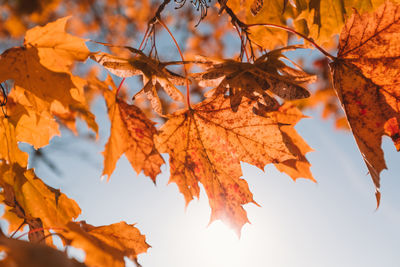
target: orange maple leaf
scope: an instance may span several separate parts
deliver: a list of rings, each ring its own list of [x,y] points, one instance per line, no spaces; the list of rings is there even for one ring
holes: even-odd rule
[[[137,255],[146,252],[150,246],[146,243],[145,238],[137,228],[124,222],[116,223],[109,225],[95,227],[82,221],[78,223],[74,222],[68,223],[68,231],[63,234],[69,241],[70,244],[75,247],[84,249],[86,253],[85,263],[89,266],[110,266],[121,267],[125,266],[124,256],[125,256],[137,262]]]
[[[68,18],[64,18],[40,27],[36,27],[28,31],[25,37],[24,46],[8,49],[0,56],[0,83],[10,79],[14,81],[14,87],[11,91],[9,97],[13,97],[15,101],[25,106],[29,109],[29,116],[37,123],[36,128],[45,131],[52,129],[48,134],[50,139],[53,135],[58,134],[58,128],[54,126],[54,119],[51,117],[55,114],[62,117],[74,112],[83,118],[94,131],[97,132],[97,125],[95,122],[84,97],[83,88],[86,85],[84,80],[71,74],[70,69],[74,61],[81,60],[85,60],[89,54],[89,52],[84,43],[84,39],[70,35],[65,32],[65,25]],[[44,146],[49,143],[43,140],[35,140],[31,143],[36,148]],[[45,125],[45,120],[49,122]],[[73,130],[72,125],[68,125]],[[42,121],[42,125],[38,124]]]
[[[104,96],[106,101],[111,123],[111,131],[110,136],[103,153],[104,157],[104,166],[103,175],[107,175],[109,179],[120,156],[125,155],[137,173],[139,173],[143,170],[145,175],[148,176],[155,182],[156,177],[160,172],[160,166],[165,163],[161,156],[155,147],[153,137],[157,132],[153,122],[147,118],[141,110],[134,105],[129,105],[122,100],[117,98],[115,94],[117,89],[109,76],[108,80],[114,87],[114,91],[104,90]]]
[[[179,111],[172,115],[164,126],[160,129],[160,133],[156,138],[157,147],[160,152],[169,153],[171,174],[170,182],[175,182],[188,203],[195,197],[199,197],[199,189],[198,182],[202,183],[207,193],[212,211],[211,220],[220,219],[231,225],[239,235],[241,227],[248,221],[243,205],[251,202],[255,203],[246,181],[240,178],[242,174],[240,161],[250,163],[262,169],[268,163],[285,164],[292,160],[296,161],[302,158],[302,149],[292,149],[296,145],[289,140],[281,128],[284,124],[280,122],[283,118],[287,119],[284,113],[276,112],[268,113],[268,116],[258,116],[251,111],[255,101],[243,101],[236,112],[232,111],[228,99],[221,95],[206,100],[196,105],[192,109]],[[307,177],[308,173],[300,176]],[[281,170],[286,171],[282,166]]]
[[[85,267],[86,265],[77,261],[77,260],[68,258],[66,253],[42,244],[33,243],[14,239],[6,237],[0,230],[0,251],[5,252],[5,257],[0,258],[0,266],[54,266]]]
[[[32,169],[27,170],[16,163],[11,165],[4,164],[0,164],[0,184],[5,190],[4,194],[5,202],[8,206],[21,209],[23,213],[15,213],[19,216],[25,219],[39,218],[43,223],[43,227],[48,228],[54,228],[61,227],[77,217],[81,211],[76,202],[57,190],[47,185],[35,175]]]
[[[4,161],[7,163],[17,163],[21,166],[26,167],[28,160],[28,154],[20,150],[18,146],[18,141],[16,132],[16,128],[15,124],[11,122],[9,118],[4,116],[4,114],[0,113],[0,162]]]
[[[24,40],[24,47],[28,48],[35,47],[38,51],[38,55],[40,59],[40,63],[45,67],[56,72],[69,72],[72,66],[75,61],[83,61],[87,59],[90,53],[89,49],[85,45],[86,40],[79,37],[68,34],[65,30],[67,22],[70,16],[68,16],[49,23],[42,27],[38,26],[27,31]]]
[[[399,83],[400,71],[398,67],[400,63],[400,48],[398,44],[400,40],[398,33],[400,29],[400,6],[388,1],[373,13],[366,13],[362,15],[355,12],[346,23],[340,36],[339,50],[337,59],[332,64],[334,85],[340,100],[343,106],[354,136],[376,188],[377,205],[379,206],[380,198],[380,172],[386,168],[381,142],[382,136],[389,135],[399,150],[400,134],[399,130],[400,114],[399,106],[400,100],[400,93]]]
[[[17,86],[12,89],[12,93],[8,97],[7,106],[6,104],[7,110],[8,122],[14,125],[15,127],[16,140],[20,142],[26,142],[32,145],[36,149],[47,145],[52,137],[60,134],[59,130],[59,126],[51,112],[45,108],[42,109],[38,106],[32,105],[23,90]],[[35,102],[39,105],[39,100]]]

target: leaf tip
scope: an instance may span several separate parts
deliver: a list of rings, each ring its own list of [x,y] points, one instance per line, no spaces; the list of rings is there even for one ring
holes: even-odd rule
[[[379,188],[376,188],[375,194],[377,206],[376,207],[376,211],[377,211],[380,205],[381,195]]]

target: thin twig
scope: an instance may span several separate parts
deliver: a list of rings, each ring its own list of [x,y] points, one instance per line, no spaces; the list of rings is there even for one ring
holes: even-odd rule
[[[165,8],[171,1],[172,0],[164,0],[163,3],[161,3],[156,12],[155,15],[148,23],[149,26],[152,25],[156,24],[161,17],[161,14]]]
[[[218,0],[218,1],[221,6],[221,11],[223,10],[230,16],[232,24],[235,26],[236,25],[241,28],[241,31],[245,33],[246,38],[249,42],[249,44],[251,51],[251,55],[252,59],[254,59],[254,55],[252,47],[251,39],[249,38],[249,34],[248,30],[250,27],[259,26],[263,26],[273,28],[281,29],[299,36],[310,43],[323,54],[329,58],[330,59],[335,61],[336,57],[332,55],[325,50],[317,44],[316,45],[315,41],[291,28],[275,24],[265,23],[247,24],[241,21],[232,10],[226,5],[226,1],[222,0]]]
[[[185,72],[186,84],[186,95],[187,105],[188,109],[191,109],[190,98],[190,92],[189,81],[187,77],[188,75],[185,64],[183,64],[184,74]],[[177,48],[183,62],[185,61],[183,55],[179,46],[176,40],[171,32],[167,26],[159,19],[159,23],[165,28],[171,37]]]
[[[146,30],[145,34],[139,47],[138,50],[141,50],[142,47],[149,34],[149,32],[153,32],[154,30],[154,26],[158,21],[160,19],[162,11],[166,8],[165,7],[172,1],[170,0],[164,0],[163,3],[161,3],[156,12],[153,18],[149,20],[147,29]],[[116,95],[116,99],[122,86],[125,80],[125,78],[123,78],[120,83],[117,89]]]
[[[288,27],[283,26],[275,24],[265,23],[257,23],[255,24],[248,24],[247,26],[248,28],[256,26],[263,26],[273,28],[281,29],[299,36],[310,43],[323,54],[329,58],[329,59],[334,60],[336,59],[336,57],[332,55],[325,50],[317,44],[316,44],[314,40]]]
[[[10,238],[13,238],[15,234],[19,231],[24,224],[26,224],[25,218],[23,221],[18,227],[11,235]]]
[[[147,28],[147,29],[144,36],[138,49],[137,50],[133,48],[129,47],[124,47],[127,48],[132,51],[133,51],[138,54],[143,54],[142,50],[141,52],[142,45],[143,47],[144,42],[147,38],[149,30],[149,28]],[[120,90],[125,80],[125,76],[121,81],[117,89],[115,96],[117,99]]]
[[[240,37],[243,44],[247,44],[245,43],[248,42],[250,50],[250,56],[253,61],[255,58],[252,41],[249,37],[248,26],[238,18],[231,8],[228,7],[226,3],[228,1],[224,0],[218,0],[218,4],[219,3],[221,7],[220,12],[224,11],[228,14],[231,19],[231,21],[232,25],[236,28],[237,27],[241,29],[241,33],[240,36],[244,33],[246,41],[244,40]]]

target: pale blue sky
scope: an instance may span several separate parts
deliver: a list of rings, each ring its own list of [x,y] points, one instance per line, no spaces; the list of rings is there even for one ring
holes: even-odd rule
[[[313,118],[302,120],[296,128],[305,139],[316,151],[309,153],[307,157],[312,164],[312,171],[318,183],[303,179],[294,182],[286,175],[279,172],[272,166],[267,166],[265,172],[247,164],[242,164],[244,175],[256,200],[262,207],[245,205],[251,224],[244,225],[240,241],[234,232],[221,223],[216,222],[207,227],[210,214],[207,199],[203,191],[199,201],[193,201],[185,211],[184,201],[175,184],[167,185],[169,175],[167,166],[163,166],[163,174],[158,177],[156,187],[147,176],[136,176],[125,157],[118,162],[117,167],[109,182],[100,180],[102,158],[100,153],[106,140],[104,136],[109,126],[108,122],[100,122],[102,138],[98,145],[88,144],[64,132],[69,143],[65,152],[57,151],[57,138],[53,141],[55,148],[48,147],[51,157],[57,161],[64,175],[58,178],[42,166],[37,169],[37,174],[49,183],[77,201],[82,209],[81,218],[94,225],[109,224],[124,220],[130,223],[137,223],[137,227],[146,235],[148,243],[152,246],[147,253],[139,257],[140,262],[147,267],[171,266],[175,267],[204,266],[212,267],[267,266],[281,267],[358,266],[366,267],[381,266],[400,266],[400,257],[398,250],[400,243],[400,204],[399,189],[400,155],[394,151],[390,139],[383,139],[389,171],[382,172],[382,206],[376,211],[373,185],[353,139],[349,133],[333,130],[332,122],[320,120],[314,113],[309,113]],[[70,151],[86,152],[90,156],[90,164],[78,156],[68,155]],[[103,101],[99,99],[96,103],[97,117],[102,118],[105,114]]]

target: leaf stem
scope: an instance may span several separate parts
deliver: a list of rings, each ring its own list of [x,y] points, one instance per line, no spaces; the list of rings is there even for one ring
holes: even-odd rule
[[[240,39],[241,45],[241,61],[242,59],[242,55],[243,49],[248,63],[249,61],[249,56],[246,48],[246,44],[244,42],[241,32],[239,31],[239,27],[235,25],[234,24],[234,28],[235,28]]]
[[[10,237],[11,238],[13,238],[15,234],[19,231],[24,224],[26,224],[26,222],[24,219],[23,221],[18,227],[12,234]]]
[[[283,26],[275,24],[265,23],[256,23],[254,24],[246,24],[245,28],[246,27],[248,28],[256,26],[263,26],[273,28],[281,29],[291,33],[295,34],[299,36],[310,43],[323,54],[332,60],[334,60],[337,58],[336,57],[332,55],[325,50],[317,44],[316,44],[314,40],[300,33],[295,30],[288,27]]]
[[[188,76],[186,66],[187,65],[183,64],[184,74],[185,72],[186,84],[186,97],[187,105],[188,109],[191,109],[190,98],[190,92],[189,81],[187,77]],[[163,23],[161,19],[158,19],[158,21],[167,31],[171,37],[177,48],[181,58],[182,62],[185,62],[182,52],[176,40],[171,32],[167,26]]]

